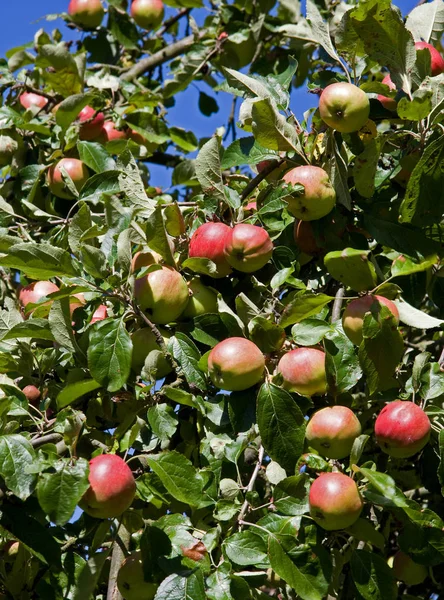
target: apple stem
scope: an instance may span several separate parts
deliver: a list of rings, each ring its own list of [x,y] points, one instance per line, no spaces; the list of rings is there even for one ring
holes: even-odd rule
[[[117,537],[113,549],[108,582],[107,600],[123,600],[122,596],[118,590],[117,585],[117,576],[122,563],[128,551],[131,536],[128,530],[121,524],[119,528]]]
[[[255,468],[251,477],[248,485],[246,489],[246,493],[253,491],[256,480],[263,462],[264,454],[264,448],[262,444],[259,446],[258,459]],[[246,514],[250,502],[246,499],[243,504],[240,512],[238,518],[238,522],[240,526],[243,524],[243,520]]]

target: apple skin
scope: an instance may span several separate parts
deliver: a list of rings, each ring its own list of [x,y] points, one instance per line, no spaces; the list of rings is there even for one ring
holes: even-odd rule
[[[363,339],[362,329],[364,317],[366,313],[370,312],[372,306],[376,301],[388,308],[396,319],[397,325],[399,322],[399,313],[395,304],[390,300],[382,296],[374,295],[366,295],[350,302],[347,306],[343,314],[342,321],[343,329],[347,336],[354,344],[359,346]]]
[[[300,251],[310,256],[313,256],[322,252],[317,243],[311,223],[308,221],[296,220],[294,224],[294,238],[296,245]]]
[[[294,168],[285,174],[283,178],[284,181],[291,184],[299,184],[303,185],[305,189],[303,194],[291,198],[288,202],[288,211],[294,216],[303,221],[310,221],[319,219],[327,215],[334,208],[336,201],[336,194],[326,171],[316,166],[308,165]]]
[[[92,316],[90,323],[93,324],[97,322],[105,319],[109,317],[108,313],[107,308],[105,305],[100,305],[95,311]]]
[[[417,50],[428,49],[430,53],[431,57],[431,70],[432,76],[436,76],[444,72],[444,59],[435,47],[425,42],[415,42],[415,49]]]
[[[412,402],[397,400],[391,402],[385,406],[378,416],[375,423],[375,433],[376,439],[382,450],[390,456],[397,458],[410,458],[424,448],[430,438],[431,426],[429,418],[421,408]]]
[[[350,477],[338,472],[323,473],[311,484],[309,495],[310,514],[314,521],[324,529],[328,531],[340,530],[349,527],[355,523],[361,514],[363,506],[363,502],[356,484]]]
[[[80,160],[73,158],[63,158],[57,163],[52,165],[48,171],[47,182],[51,192],[56,196],[62,199],[67,199],[72,200],[74,196],[65,185],[62,176],[61,167],[63,167],[71,178],[76,188],[80,191],[84,184],[89,178],[89,172],[85,164]]]
[[[22,391],[30,404],[36,407],[38,407],[40,398],[41,398],[41,393],[39,389],[34,385],[27,385]]]
[[[93,108],[89,106],[86,106],[79,112],[78,119],[80,123],[79,138],[86,141],[95,139],[101,135],[105,120],[104,114],[101,112],[96,113],[97,111]]]
[[[390,111],[396,111],[397,103],[396,99],[392,98],[380,94],[376,97],[385,108]],[[391,79],[390,74],[386,74],[382,80],[382,83],[387,85],[390,90],[395,90],[396,86]]]
[[[124,140],[128,139],[128,135],[127,131],[117,129],[113,121],[106,121],[103,123],[103,127],[98,138],[98,142],[105,143],[116,140]]]
[[[189,249],[189,257],[207,258],[213,261],[217,267],[217,271],[211,275],[214,278],[221,278],[231,274],[231,268],[227,260],[224,252],[227,239],[231,236],[231,228],[222,223],[205,223],[196,229],[190,240]]]
[[[428,576],[428,570],[426,566],[414,562],[408,555],[401,551],[398,551],[393,558],[393,564],[392,566],[395,578],[409,586],[418,585],[422,583]]]
[[[104,519],[117,517],[129,508],[133,501],[136,490],[136,484],[132,473],[125,461],[116,455],[110,454],[95,456],[90,462],[89,482],[90,486],[79,503],[80,508],[93,517]]]
[[[68,6],[68,13],[75,24],[90,29],[94,29],[100,26],[105,13],[101,0],[71,0]]]
[[[314,449],[322,456],[332,459],[340,459],[344,458],[350,454],[354,441],[362,432],[361,425],[358,419],[352,410],[344,406],[336,405],[331,407],[327,407],[317,411],[313,414],[308,423],[306,430],[306,439],[310,447]]]
[[[365,92],[353,84],[342,82],[328,85],[322,92],[319,103],[319,109],[322,120],[330,127],[342,133],[351,133],[360,130],[365,124],[369,118],[370,108],[369,100]]]
[[[123,562],[119,570],[117,577],[117,587],[124,600],[153,600],[156,594],[158,585],[152,582],[146,582],[144,578],[142,555],[139,550],[130,554]]]
[[[254,272],[262,268],[271,258],[273,251],[273,244],[267,231],[261,227],[250,224],[237,224],[230,232],[230,236],[227,236],[224,252],[226,259],[230,266],[241,272],[248,273]]]
[[[160,351],[160,347],[157,343],[156,339],[150,328],[147,327],[136,330],[131,337],[133,345],[132,362],[132,369],[139,374],[144,364],[146,358],[151,351],[156,350]],[[156,362],[156,376],[159,380],[172,372],[172,366],[163,355],[158,355]],[[170,332],[160,329],[163,338],[166,344],[171,336]]]
[[[38,94],[33,93],[29,92],[24,92],[20,97],[19,101],[22,106],[26,109],[33,107],[37,107],[41,109],[45,107],[48,102],[47,98]]]
[[[325,354],[321,349],[311,348],[298,348],[283,355],[278,364],[278,371],[284,379],[282,387],[291,392],[296,392],[304,396],[321,395],[325,394],[327,389],[327,383],[325,365]]]
[[[153,251],[146,252],[138,251],[133,257],[131,263],[131,273],[134,273],[139,270],[146,266],[149,266],[154,264],[158,264],[162,261],[162,257],[157,252]]]
[[[263,377],[265,365],[265,360],[263,355],[259,348],[251,341],[240,337],[233,337],[224,340],[216,345],[211,351],[208,357],[208,368],[210,377],[214,385],[219,388],[229,391],[243,391],[255,385],[261,381]]]
[[[31,303],[34,304],[39,302],[39,300],[52,293],[59,291],[59,287],[51,282],[49,281],[36,281],[22,288],[19,293],[19,302],[23,308],[26,308],[27,304]],[[49,300],[43,304],[49,307],[53,302]]]
[[[187,285],[180,273],[171,267],[162,267],[160,269],[153,271],[142,277],[137,279],[134,286],[134,295],[141,309],[148,312],[149,318],[155,323],[162,324],[166,324],[176,320],[185,309],[189,300],[189,293]]]
[[[162,23],[164,16],[164,5],[162,0],[133,0],[130,13],[132,17],[138,26],[148,31],[155,29]]]
[[[188,303],[182,315],[184,318],[193,318],[201,315],[214,313],[218,313],[217,295],[215,292],[203,284],[199,278],[193,278],[188,284],[191,295]]]

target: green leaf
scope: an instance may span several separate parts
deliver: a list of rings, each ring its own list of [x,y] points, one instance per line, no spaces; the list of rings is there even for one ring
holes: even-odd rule
[[[162,441],[168,440],[175,434],[178,424],[178,419],[172,407],[165,403],[161,404],[157,404],[148,409],[148,421],[155,435]]]
[[[366,600],[396,600],[398,593],[397,587],[393,571],[388,565],[385,559],[373,553],[362,550],[355,550],[351,557],[351,572],[354,584],[362,597]]]
[[[51,341],[54,341],[54,337],[52,333],[47,319],[41,318],[33,318],[15,325],[9,330],[7,334],[3,336],[3,340],[14,339],[27,339],[25,338],[43,339]]]
[[[332,326],[323,320],[313,318],[309,318],[293,325],[291,332],[293,339],[299,346],[312,346],[316,345],[324,338],[326,334],[333,331]]]
[[[47,244],[40,244],[32,242],[14,244],[9,250],[7,256],[0,257],[0,265],[20,270],[28,277],[42,280],[57,276],[75,276],[77,273],[70,256],[68,252],[60,248]]]
[[[440,0],[436,0],[426,4],[417,5],[407,16],[406,23],[406,27],[412,34],[415,41],[419,41],[424,40],[434,45],[438,42],[441,37],[443,31],[444,17],[444,7]]]
[[[91,102],[95,98],[94,94],[80,94],[71,95],[60,103],[56,112],[56,122],[61,127],[63,132],[65,132],[71,124],[78,116],[81,110]]]
[[[359,540],[367,542],[383,551],[385,547],[385,540],[384,536],[380,531],[376,530],[374,524],[369,520],[360,517],[352,526],[346,529],[347,533]]]
[[[102,172],[115,169],[115,162],[108,153],[103,145],[97,142],[79,141],[77,145],[80,160],[81,160],[92,170],[97,173],[102,173]]]
[[[191,271],[205,275],[212,275],[217,271],[217,267],[215,263],[209,259],[193,257],[187,259],[182,263],[182,267],[185,268],[190,269]]]
[[[211,116],[219,111],[219,106],[214,98],[201,91],[199,93],[199,103],[198,101],[199,111],[206,116]]]
[[[71,251],[75,254],[78,254],[80,250],[80,244],[82,236],[86,231],[90,230],[93,224],[91,216],[91,212],[88,206],[85,202],[80,202],[78,210],[70,221],[68,233],[68,240]]]
[[[359,470],[369,482],[374,489],[379,493],[383,503],[401,508],[408,507],[408,502],[403,493],[397,488],[394,480],[389,475],[368,469],[360,466]]]
[[[187,381],[195,385],[200,389],[205,390],[206,388],[206,383],[205,378],[198,366],[201,356],[199,351],[193,342],[183,333],[177,332],[175,336],[170,339],[169,346],[172,350],[173,355],[184,371]]]
[[[307,292],[297,292],[297,293],[290,295],[290,300],[282,312],[279,324],[284,328],[304,320],[318,313],[325,306],[335,299],[324,294],[315,294]]]
[[[80,381],[66,385],[58,395],[56,399],[58,408],[61,409],[71,404],[81,397],[101,387],[101,384],[92,379]]]
[[[35,474],[25,472],[27,468],[36,459],[34,450],[29,441],[24,436],[17,434],[12,435],[4,435],[0,436],[0,474],[3,478],[8,489],[12,491],[16,496],[22,500],[26,500],[32,493],[34,489],[36,481]]]
[[[412,327],[419,329],[428,329],[439,328],[444,324],[444,320],[432,316],[415,308],[402,299],[394,301],[398,309],[399,313],[400,321]]]
[[[255,165],[262,161],[279,159],[279,155],[275,152],[266,149],[256,142],[253,136],[245,137],[236,140],[225,150],[222,161],[221,166],[222,169],[229,169],[236,166],[249,165]]]
[[[120,193],[121,189],[121,172],[116,170],[114,171],[106,171],[102,173],[98,173],[89,178],[81,190],[80,199],[84,201],[89,201],[95,203],[100,202],[105,197]]]
[[[185,577],[178,574],[173,574],[164,579],[158,589],[154,600],[206,600],[204,581],[202,571],[198,570]]]
[[[145,191],[145,187],[137,164],[129,149],[118,157],[117,166],[122,172],[119,176],[120,189],[125,193],[130,203],[150,214],[154,209],[156,205],[155,201],[149,198]]]
[[[307,13],[306,18],[311,28],[311,33],[314,40],[322,46],[326,53],[338,63],[342,65],[341,61],[334,47],[331,39],[331,35],[328,22],[325,22],[316,4],[311,0],[307,0]]]
[[[111,548],[106,550],[102,550],[90,556],[80,572],[74,592],[72,596],[73,600],[85,600],[90,598],[93,596],[103,568],[112,550]]]
[[[72,320],[70,310],[69,298],[67,297],[60,300],[53,300],[48,318],[49,326],[54,339],[57,343],[66,348],[71,352],[75,352],[79,349],[74,336],[72,325]]]
[[[309,511],[308,497],[310,485],[309,477],[304,474],[298,474],[284,479],[278,483],[274,490],[273,497],[275,506],[280,513],[290,516],[301,516]]]
[[[259,536],[249,530],[243,532],[237,533],[229,537],[226,541],[223,547],[228,559],[238,565],[245,566],[261,564],[268,562],[267,549],[264,540]]]
[[[198,146],[198,142],[193,132],[184,130],[184,129],[177,127],[171,127],[169,130],[169,134],[172,140],[179,148],[183,150],[187,153],[196,150]]]
[[[248,329],[251,340],[260,348],[262,352],[267,353],[275,351],[281,348],[282,344],[285,339],[285,332],[282,327],[272,322],[269,317],[256,316],[248,323]]]
[[[168,265],[174,266],[175,264],[168,238],[165,226],[165,223],[162,209],[159,204],[152,212],[146,220],[146,232],[147,240],[151,249],[159,253]]]
[[[218,137],[213,137],[203,145],[195,161],[195,167],[196,175],[204,193],[214,197],[221,201],[225,201],[224,184],[222,178],[221,165],[222,155],[220,143]]]
[[[400,99],[397,105],[397,111],[400,118],[402,119],[414,121],[420,121],[429,115],[432,109],[432,90],[421,88],[416,90],[411,100],[404,97]]]
[[[111,7],[109,13],[109,20],[108,25],[110,32],[114,38],[120,44],[127,50],[134,50],[138,49],[139,35],[136,25],[126,12],[118,11]]]
[[[368,290],[375,287],[377,280],[375,269],[369,258],[370,251],[358,250],[351,248],[345,248],[345,250],[329,252],[324,259],[324,263],[331,276],[338,281],[358,292]]]
[[[428,270],[435,264],[438,262],[438,256],[435,254],[420,261],[418,261],[402,255],[393,261],[391,268],[392,277],[411,275],[411,274]]]
[[[362,375],[362,371],[355,350],[354,345],[344,333],[341,324],[331,332],[327,333],[324,343],[326,354],[326,368],[328,387],[328,392],[335,397],[353,388],[358,382]]]
[[[257,142],[266,149],[277,151],[300,151],[300,144],[296,132],[295,126],[288,123],[286,119],[278,110],[270,98],[265,99],[254,102],[252,108],[252,113],[253,121],[252,126],[254,135]]]
[[[428,363],[425,367],[421,374],[421,379],[420,396],[427,401],[437,398],[444,394],[444,372],[441,371],[439,363]]]
[[[367,143],[363,152],[356,157],[353,169],[353,176],[356,188],[359,194],[365,198],[372,198],[375,191],[375,179],[378,163],[383,146],[383,142],[379,137]]]

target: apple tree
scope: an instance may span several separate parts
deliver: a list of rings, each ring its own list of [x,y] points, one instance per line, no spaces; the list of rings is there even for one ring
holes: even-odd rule
[[[214,600],[430,599],[444,593],[444,350],[444,265],[444,61],[441,54],[444,10],[441,0],[422,2],[406,16],[388,0],[348,2],[307,0],[306,10],[293,0],[67,0],[57,29],[52,15],[28,45],[10,50],[0,62],[0,593],[1,599]],[[208,117],[208,134],[198,138],[194,122]],[[179,123],[175,106],[183,104],[187,127]],[[308,97],[311,108],[304,113],[297,104]]]

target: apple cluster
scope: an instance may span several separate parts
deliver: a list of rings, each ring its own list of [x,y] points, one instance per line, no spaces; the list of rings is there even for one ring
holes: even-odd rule
[[[73,23],[84,29],[95,29],[101,26],[105,11],[101,0],[70,0],[68,7],[68,13]],[[162,0],[132,0],[130,13],[136,24],[144,30],[150,31],[159,27],[163,20],[164,16],[164,5]]]

